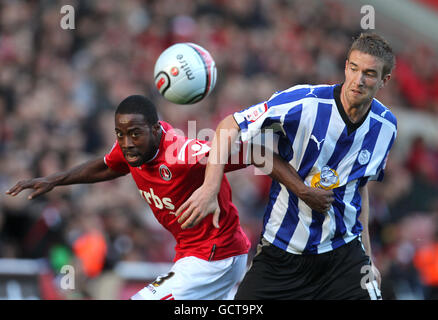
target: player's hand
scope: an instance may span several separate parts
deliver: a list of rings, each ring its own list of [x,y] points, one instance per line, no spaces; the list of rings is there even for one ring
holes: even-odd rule
[[[334,194],[332,190],[326,190],[318,188],[307,187],[304,192],[300,193],[300,197],[311,209],[321,213],[325,213],[329,211],[334,200]]]
[[[15,196],[25,189],[34,189],[35,191],[28,196],[29,200],[39,196],[40,195],[46,193],[50,191],[55,187],[55,183],[51,182],[46,178],[34,178],[36,179],[24,180],[20,181],[14,186],[7,191],[6,190],[6,194],[13,196]]]
[[[177,222],[182,223],[181,228],[184,229],[193,227],[200,223],[208,214],[213,214],[213,225],[217,228],[219,228],[219,222],[220,208],[217,199],[217,195],[210,192],[202,186],[196,190],[185,203],[180,206],[176,212],[176,216],[179,217]]]

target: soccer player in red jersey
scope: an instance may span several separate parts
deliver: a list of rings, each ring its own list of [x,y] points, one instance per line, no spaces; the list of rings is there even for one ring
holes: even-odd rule
[[[238,212],[232,201],[230,184],[224,176],[216,204],[207,217],[192,228],[182,228],[175,213],[176,209],[184,203],[203,182],[208,153],[210,149],[209,142],[179,136],[167,122],[159,121],[155,107],[146,97],[135,95],[127,98],[120,103],[115,114],[115,130],[117,138],[110,152],[104,157],[81,164],[71,169],[48,176],[19,182],[5,193],[15,196],[25,189],[35,189],[27,198],[32,199],[51,190],[56,186],[96,182],[110,180],[131,173],[141,195],[150,206],[157,220],[172,233],[176,240],[174,264],[169,273],[160,277],[133,296],[132,299],[229,299],[233,288],[243,277],[246,270],[247,256],[250,244],[239,223]],[[274,157],[275,169],[271,176],[286,184],[292,182],[294,177],[289,165],[278,157]],[[246,167],[242,150],[239,155],[239,163],[225,165],[225,172]]]
[[[176,239],[174,264],[169,273],[161,276],[134,295],[131,299],[163,300],[180,299],[229,299],[233,288],[243,277],[246,271],[247,255],[250,244],[239,223],[238,212],[232,201],[230,184],[224,175],[216,203],[211,208],[210,213],[204,220],[194,221],[192,229],[180,224],[175,212],[202,184],[210,148],[210,142],[185,137],[176,133],[170,124],[159,120],[155,107],[145,96],[134,95],[128,97],[120,103],[115,113],[115,130],[117,138],[110,152],[103,158],[89,161],[65,171],[48,176],[19,182],[5,193],[15,196],[25,189],[35,189],[27,198],[32,199],[51,190],[56,186],[106,181],[131,173],[141,195],[149,205],[156,218]],[[266,163],[256,165],[274,168],[270,176],[292,189],[299,179],[295,171],[281,158],[271,153],[272,166]],[[238,156],[225,165],[225,172],[247,167],[248,159],[244,156],[245,148],[241,147]],[[322,207],[326,204],[316,196],[308,199],[317,208]],[[269,156],[263,159],[269,162]]]

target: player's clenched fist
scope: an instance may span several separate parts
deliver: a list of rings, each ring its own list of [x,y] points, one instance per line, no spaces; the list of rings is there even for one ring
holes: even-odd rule
[[[195,226],[205,218],[208,214],[213,213],[213,225],[217,228],[219,228],[219,222],[220,208],[217,199],[217,195],[208,191],[202,186],[196,190],[187,201],[180,206],[176,212],[176,216],[178,216],[178,222],[182,223],[181,228],[183,229],[190,228]]]
[[[325,213],[330,210],[332,204],[334,200],[334,194],[332,190],[326,190],[318,188],[308,187],[300,195],[300,197],[311,209],[321,213]]]
[[[28,196],[28,199],[32,199],[40,195],[50,191],[55,187],[55,184],[46,178],[35,178],[35,179],[19,181],[18,183],[7,191],[6,190],[6,194],[13,196],[15,196],[25,189],[34,189],[35,191]]]

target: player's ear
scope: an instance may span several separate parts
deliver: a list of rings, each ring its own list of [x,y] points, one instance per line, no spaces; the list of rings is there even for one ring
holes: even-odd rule
[[[387,74],[383,76],[382,77],[382,78],[378,87],[379,90],[386,86],[386,85],[391,78],[391,74]]]
[[[159,122],[155,123],[153,126],[152,124],[151,130],[152,128],[152,133],[156,136],[160,133],[161,129],[161,126]]]
[[[382,81],[383,80],[381,85],[380,88],[382,88],[388,83],[391,78],[391,74],[387,74],[383,77]]]

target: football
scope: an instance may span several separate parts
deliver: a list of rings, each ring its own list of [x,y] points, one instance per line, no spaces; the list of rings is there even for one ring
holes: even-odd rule
[[[209,52],[202,47],[193,43],[178,43],[171,46],[161,53],[155,64],[154,70],[155,86],[164,98],[176,104],[193,104],[208,96],[215,86],[217,72],[215,62]]]

